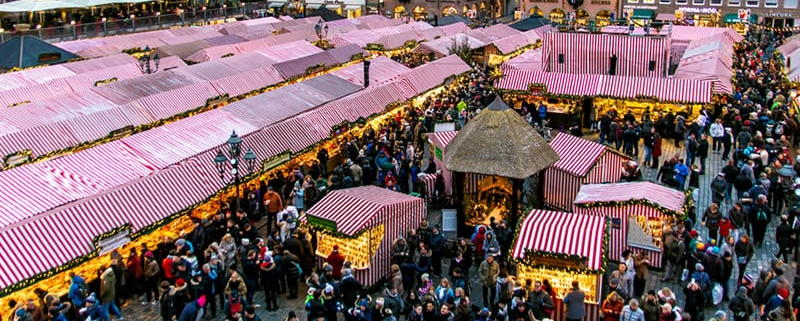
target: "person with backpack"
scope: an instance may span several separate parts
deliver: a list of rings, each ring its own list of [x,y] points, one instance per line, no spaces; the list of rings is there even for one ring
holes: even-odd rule
[[[747,296],[747,288],[741,285],[737,290],[736,294],[727,307],[732,311],[734,321],[745,321],[750,320],[751,316],[755,313],[756,307],[752,300]]]
[[[771,212],[767,202],[767,195],[759,195],[757,201],[751,208],[749,212],[749,219],[752,224],[754,244],[760,247],[764,244],[763,243],[768,223],[770,222]]]
[[[240,319],[245,308],[248,304],[244,300],[239,294],[238,290],[233,290],[230,296],[226,302],[224,309],[226,316],[226,320],[236,321]]]
[[[707,227],[708,231],[708,240],[715,240],[718,245],[719,243],[718,236],[719,224],[722,217],[722,213],[719,209],[719,205],[716,203],[711,203],[711,205],[705,210],[700,222],[703,226]]]
[[[71,284],[69,288],[68,296],[71,302],[74,307],[79,308],[83,307],[86,300],[90,293],[89,288],[84,278],[78,275],[73,272],[70,272],[70,276]]]

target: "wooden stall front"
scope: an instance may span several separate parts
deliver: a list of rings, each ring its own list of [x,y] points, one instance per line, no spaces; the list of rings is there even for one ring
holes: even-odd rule
[[[684,193],[652,182],[631,182],[623,183],[582,185],[574,203],[573,212],[581,214],[602,216],[610,219],[610,241],[609,258],[620,261],[622,252],[628,249],[635,253],[646,252],[653,268],[661,268],[663,264],[662,259],[662,251],[663,247],[661,237],[663,227],[671,225],[677,220],[681,220],[685,215],[686,198]]]
[[[565,320],[563,299],[570,290],[572,281],[577,280],[581,289],[585,294],[586,321],[599,321],[600,306],[602,302],[601,294],[603,274],[606,260],[605,253],[607,248],[606,221],[605,217],[543,210],[532,210],[520,224],[513,249],[512,258],[518,262],[517,275],[521,283],[549,280],[555,291],[553,320]]]

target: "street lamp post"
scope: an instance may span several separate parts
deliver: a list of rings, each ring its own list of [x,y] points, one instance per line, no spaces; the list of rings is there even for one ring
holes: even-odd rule
[[[322,21],[324,20],[320,20],[315,24],[314,28],[320,44],[324,43],[323,42],[327,37],[327,35],[329,28],[327,24]]]
[[[159,68],[160,58],[157,52],[151,56],[150,52],[151,50],[149,46],[146,46],[145,50],[145,54],[139,58],[139,64],[141,71],[145,74],[151,74],[157,72]],[[153,66],[151,66],[151,61],[153,62]]]
[[[220,178],[225,185],[233,184],[236,190],[235,201],[236,209],[237,213],[240,209],[240,192],[239,187],[240,183],[239,160],[241,152],[240,147],[242,140],[236,133],[235,130],[227,141],[228,147],[228,155],[226,156],[220,148],[214,160],[217,167]],[[257,156],[251,148],[248,148],[242,158],[244,159],[247,171],[248,171],[246,175],[253,172]],[[230,164],[230,175],[232,176],[232,180],[227,180],[225,177],[225,172]]]

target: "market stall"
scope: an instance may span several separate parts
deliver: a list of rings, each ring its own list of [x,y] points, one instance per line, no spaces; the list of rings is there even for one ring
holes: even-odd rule
[[[662,268],[662,250],[663,246],[661,236],[663,227],[682,221],[688,205],[684,193],[652,182],[630,182],[628,183],[602,184],[582,185],[574,203],[573,211],[579,214],[594,215],[610,218],[610,236],[611,240],[608,255],[610,259],[619,260],[623,251],[628,249],[635,253],[640,252],[646,252],[651,263],[651,267]]]
[[[549,280],[555,291],[553,320],[565,320],[563,299],[570,289],[572,281],[578,281],[581,289],[585,294],[586,321],[598,321],[600,310],[603,273],[606,265],[608,237],[606,233],[606,219],[599,216],[576,214],[543,210],[532,210],[520,224],[515,241],[512,256],[517,262],[517,277],[523,284],[536,281]]]
[[[444,132],[437,132],[428,134],[428,141],[430,145],[431,154],[434,160],[437,170],[441,170],[445,183],[445,190],[447,195],[452,195],[452,179],[450,171],[446,169],[444,161],[444,152],[446,147],[449,143],[458,133],[458,131],[446,131]]]
[[[373,186],[366,186],[332,191],[306,212],[305,218],[311,227],[317,229],[317,254],[321,263],[331,253],[334,245],[338,245],[340,253],[353,264],[355,278],[364,285],[371,286],[376,284],[390,273],[391,255],[391,244],[397,236],[404,235],[407,230],[416,228],[421,220],[426,217],[426,207],[423,199]]]
[[[565,133],[559,133],[550,141],[550,145],[561,158],[545,171],[544,184],[544,205],[550,208],[566,211],[572,211],[573,202],[583,184],[611,183],[619,181],[623,171],[622,166],[624,161],[631,159],[611,147]]]

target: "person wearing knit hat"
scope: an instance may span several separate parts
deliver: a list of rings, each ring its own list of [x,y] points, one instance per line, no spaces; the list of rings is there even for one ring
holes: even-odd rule
[[[717,310],[714,315],[713,320],[720,321],[726,321],[727,319],[727,314],[722,310]]]

